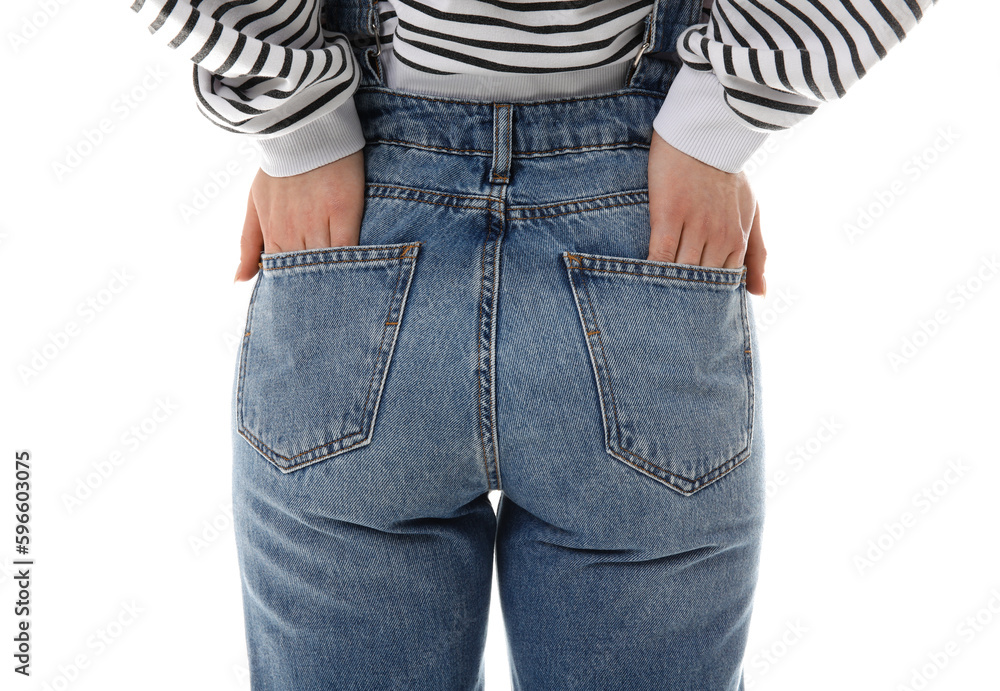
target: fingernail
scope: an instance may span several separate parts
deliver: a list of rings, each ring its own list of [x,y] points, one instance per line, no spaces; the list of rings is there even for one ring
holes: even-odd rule
[[[238,281],[240,272],[241,265],[238,265],[238,267],[235,274],[233,282],[235,283]]]
[[[767,278],[762,275],[762,297],[766,297],[767,288],[766,283],[766,279]]]

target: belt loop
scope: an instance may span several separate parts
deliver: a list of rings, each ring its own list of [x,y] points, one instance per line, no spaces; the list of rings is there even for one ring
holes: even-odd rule
[[[513,132],[512,124],[513,104],[493,103],[493,155],[491,163],[490,182],[494,184],[503,185],[508,184],[511,172]]]

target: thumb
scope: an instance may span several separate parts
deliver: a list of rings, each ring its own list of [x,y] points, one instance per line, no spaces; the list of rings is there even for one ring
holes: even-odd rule
[[[747,270],[747,290],[752,294],[764,296],[766,292],[766,283],[764,277],[764,267],[766,256],[766,250],[764,246],[760,225],[760,206],[758,201],[755,207],[754,215],[744,260]]]
[[[260,255],[264,248],[263,236],[261,226],[251,190],[248,196],[247,210],[240,243],[240,262],[235,276],[234,281],[249,280],[257,273]]]

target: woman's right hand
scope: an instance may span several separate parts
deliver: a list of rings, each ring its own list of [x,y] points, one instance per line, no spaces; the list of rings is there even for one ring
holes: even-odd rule
[[[259,170],[251,186],[241,241],[240,261],[234,281],[249,280],[258,272],[261,251],[266,253],[358,245],[364,208],[365,175],[363,149],[318,168],[296,175],[285,177],[273,177]]]

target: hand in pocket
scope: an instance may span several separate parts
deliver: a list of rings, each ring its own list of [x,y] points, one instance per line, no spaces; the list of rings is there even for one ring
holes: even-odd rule
[[[761,234],[759,206],[744,172],[731,173],[715,168],[671,146],[654,131],[649,150],[648,178],[651,231],[648,259],[717,268],[738,268],[742,265],[747,266],[747,291],[763,297],[765,291],[764,268],[766,253]]]
[[[261,251],[268,253],[358,245],[363,214],[365,182],[363,149],[302,174],[285,177],[273,177],[259,170],[251,186],[241,241],[240,263],[234,280],[248,280],[257,274]]]

